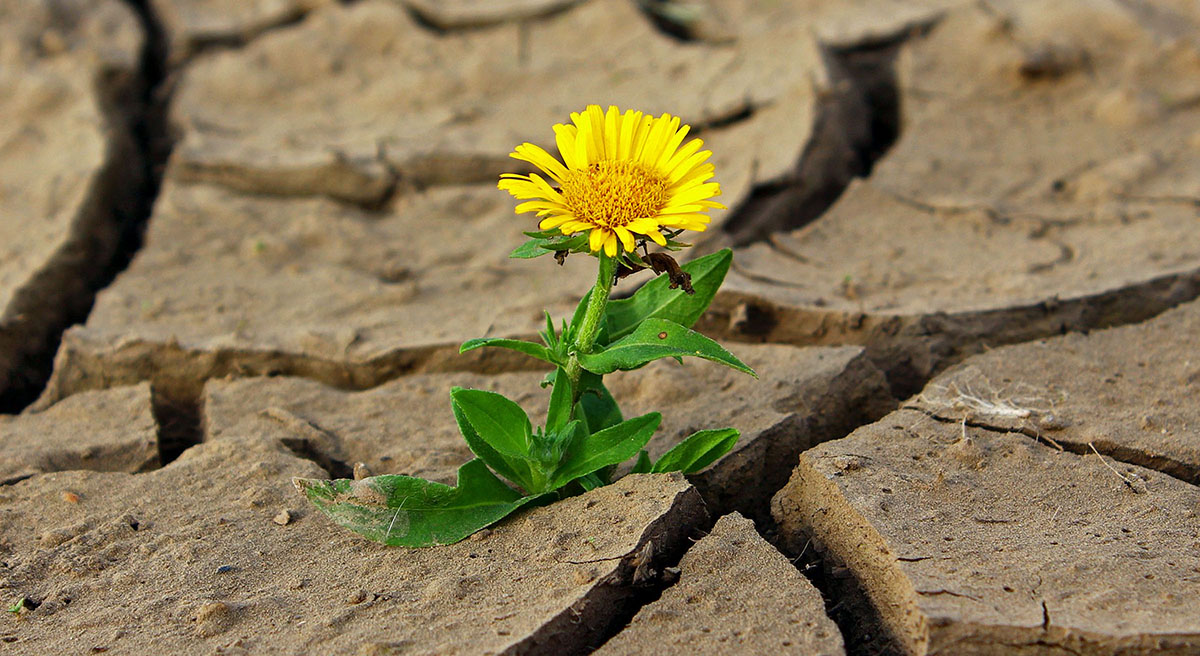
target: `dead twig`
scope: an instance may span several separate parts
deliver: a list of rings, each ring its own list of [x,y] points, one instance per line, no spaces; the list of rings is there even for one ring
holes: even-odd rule
[[[1088,442],[1088,445],[1100,460],[1102,464],[1120,478],[1126,486],[1128,486],[1134,493],[1141,494],[1146,492],[1144,483],[1138,479],[1129,476],[1120,472],[1103,459],[1102,455],[1096,448],[1092,442]],[[1143,483],[1140,487],[1135,483]]]

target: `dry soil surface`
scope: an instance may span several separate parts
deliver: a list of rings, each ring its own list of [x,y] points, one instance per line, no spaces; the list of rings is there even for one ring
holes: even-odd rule
[[[1200,301],[1200,9],[1193,0],[455,0],[0,0],[0,413],[0,603],[3,653],[376,654],[796,653],[801,654],[1135,654],[1200,652]],[[639,475],[547,507],[528,509],[457,545],[410,551],[380,546],[344,532],[310,507],[289,480],[405,472],[448,483],[469,453],[457,434],[446,394],[452,385],[504,391],[541,421],[546,400],[539,363],[501,351],[456,352],[470,337],[534,335],[549,313],[567,317],[595,274],[588,258],[508,260],[533,225],[494,184],[500,172],[523,170],[507,153],[521,141],[553,146],[551,126],[591,102],[680,115],[712,151],[726,206],[683,259],[732,246],[735,260],[724,289],[698,325],[759,371],[758,381],[704,361],[662,362],[606,380],[627,417],[658,409],[665,417],[648,450],[656,457],[697,429],[732,425],[743,433],[736,449],[693,476]],[[645,282],[645,272],[617,285],[623,295]]]

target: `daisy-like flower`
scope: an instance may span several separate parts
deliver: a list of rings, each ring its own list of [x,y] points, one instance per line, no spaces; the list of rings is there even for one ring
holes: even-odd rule
[[[714,164],[706,162],[712,151],[700,150],[704,142],[696,138],[682,145],[691,127],[668,113],[656,118],[639,111],[627,110],[623,114],[613,105],[605,112],[597,105],[590,105],[583,113],[571,113],[571,123],[553,126],[562,162],[532,143],[520,144],[510,156],[531,163],[543,171],[549,180],[538,174],[503,174],[498,186],[524,202],[516,206],[516,213],[536,212],[543,230],[557,228],[566,235],[589,231],[589,250],[616,256],[619,247],[629,253],[646,237],[661,245],[667,245],[662,229],[704,231],[710,220],[707,210],[726,208],[712,199],[720,194],[719,183],[709,181],[714,175]]]

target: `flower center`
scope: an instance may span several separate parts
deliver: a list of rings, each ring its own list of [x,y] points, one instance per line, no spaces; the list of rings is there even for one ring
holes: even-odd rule
[[[638,218],[654,217],[667,203],[667,180],[638,163],[622,160],[607,160],[590,164],[585,170],[573,170],[561,181],[561,192],[566,202],[579,220],[610,228],[623,226]]]

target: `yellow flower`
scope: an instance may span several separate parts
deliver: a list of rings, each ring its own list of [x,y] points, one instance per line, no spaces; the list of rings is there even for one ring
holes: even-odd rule
[[[691,127],[667,113],[657,118],[629,109],[623,114],[613,105],[605,112],[597,105],[591,105],[582,113],[571,113],[572,125],[560,124],[553,126],[562,162],[530,142],[519,145],[510,156],[531,163],[543,171],[554,184],[539,175],[502,174],[498,187],[525,201],[517,205],[515,213],[536,212],[542,229],[558,228],[564,235],[590,231],[589,247],[594,253],[603,250],[611,257],[617,255],[619,243],[627,253],[633,251],[641,234],[663,246],[667,241],[659,229],[704,231],[711,218],[704,212],[725,207],[711,199],[721,194],[719,184],[708,180],[714,176],[714,164],[706,162],[712,151],[700,150],[703,143],[698,137],[681,146]]]

